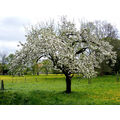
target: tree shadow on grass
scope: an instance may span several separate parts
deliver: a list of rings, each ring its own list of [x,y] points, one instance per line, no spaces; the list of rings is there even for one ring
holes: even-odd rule
[[[42,91],[38,90],[37,91],[33,91],[29,93],[31,97],[32,102],[31,100],[30,103],[30,104],[34,104],[38,105],[36,104],[43,105],[72,105],[83,104],[87,104],[83,101],[86,99],[87,99],[88,95],[86,92],[73,92],[69,94],[68,94],[64,92],[47,91]]]
[[[64,92],[49,91],[33,90],[35,91],[30,91],[26,93],[24,92],[18,92],[8,91],[0,92],[0,104],[7,105],[78,105],[87,104],[91,104],[88,98],[88,93],[84,92],[73,92],[69,94],[68,94]],[[87,100],[89,101],[86,101]]]

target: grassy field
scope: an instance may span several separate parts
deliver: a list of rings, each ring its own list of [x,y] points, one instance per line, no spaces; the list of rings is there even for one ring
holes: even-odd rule
[[[14,77],[8,76],[0,76],[0,80],[4,80],[5,87],[5,91],[0,90],[0,104],[9,105],[36,105],[111,105],[120,104],[120,83],[116,81],[116,76],[106,76],[100,77],[94,78],[93,77],[91,85],[90,83],[89,85],[87,79],[81,79],[78,77],[74,77],[72,80],[72,92],[71,94],[67,94],[64,92],[66,88],[65,79],[64,75],[52,75],[54,74],[47,75],[42,75],[44,74],[37,76]]]

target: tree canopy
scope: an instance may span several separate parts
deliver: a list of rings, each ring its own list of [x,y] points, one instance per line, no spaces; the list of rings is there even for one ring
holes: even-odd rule
[[[71,79],[73,76],[73,74],[77,73],[82,74],[88,78],[89,78],[96,75],[97,73],[95,69],[100,67],[100,63],[104,60],[109,60],[110,58],[112,62],[114,65],[116,57],[116,53],[112,51],[113,47],[108,42],[101,40],[91,27],[90,28],[87,24],[78,29],[77,28],[74,22],[68,21],[64,16],[59,23],[57,25],[52,22],[50,23],[43,24],[39,24],[35,26],[31,26],[28,30],[26,36],[26,43],[24,44],[21,43],[22,48],[18,51],[16,51],[15,58],[12,62],[11,67],[12,70],[16,70],[19,71],[20,69],[24,69],[25,66],[34,62],[38,62],[40,58],[45,57],[52,61],[53,66],[58,69],[62,71],[63,75],[64,73],[66,77],[66,88],[67,86],[66,92],[69,93],[71,92]]]

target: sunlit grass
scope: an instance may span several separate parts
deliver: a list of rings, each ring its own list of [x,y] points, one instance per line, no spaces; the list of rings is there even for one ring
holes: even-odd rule
[[[106,76],[94,78],[91,81],[93,82],[89,85],[87,79],[81,79],[81,78],[77,76],[72,79],[72,92],[71,94],[67,94],[64,92],[66,88],[65,77],[65,76],[60,74],[56,75],[57,74],[42,75],[44,74],[37,76],[27,76],[21,77],[15,76],[17,77],[7,76],[0,76],[0,80],[4,80],[5,87],[5,91],[1,91],[0,94],[0,104],[67,104],[81,105],[108,104],[120,104],[120,83],[116,81],[116,76]]]

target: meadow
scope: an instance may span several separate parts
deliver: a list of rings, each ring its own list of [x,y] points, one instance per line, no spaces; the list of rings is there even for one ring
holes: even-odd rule
[[[85,79],[80,78],[79,76],[75,76],[72,80],[72,92],[71,94],[67,94],[64,92],[66,88],[65,76],[60,74],[52,74],[46,75],[42,74],[38,76],[27,76],[21,77],[15,76],[17,77],[7,76],[0,76],[0,80],[4,80],[4,82],[5,90],[0,90],[0,105],[119,105],[120,103],[120,82],[116,82],[116,76],[104,76],[91,79],[91,84],[88,84],[88,80],[84,78]]]

